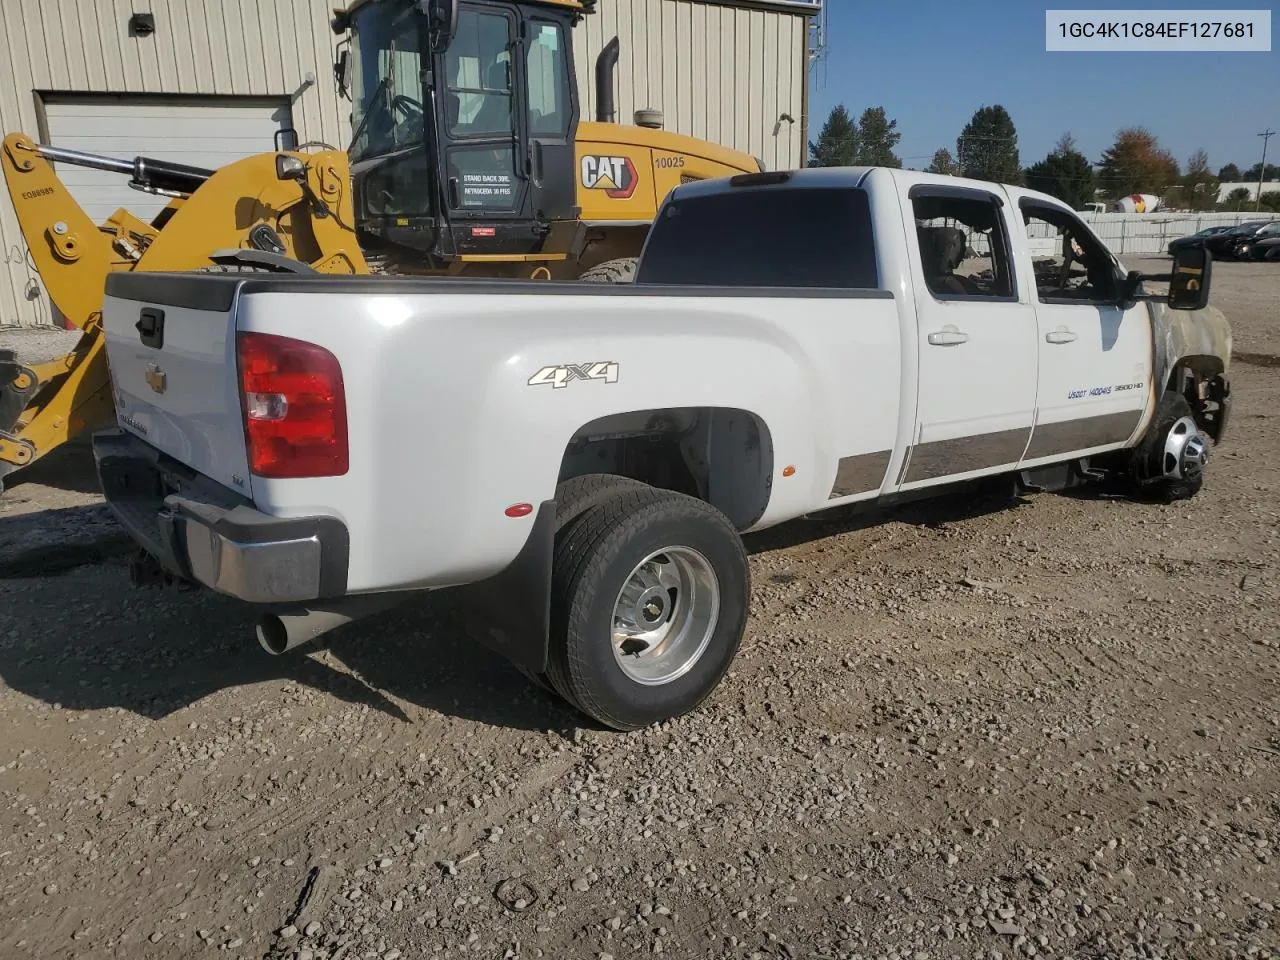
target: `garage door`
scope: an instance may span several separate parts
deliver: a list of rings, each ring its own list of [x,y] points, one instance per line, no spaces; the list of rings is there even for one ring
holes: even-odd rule
[[[243,157],[272,150],[276,131],[291,126],[288,102],[200,100],[162,101],[134,98],[56,99],[45,101],[48,141],[51,145],[130,160],[139,155],[212,169]],[[62,164],[56,165],[60,179],[93,220],[98,223],[122,207],[147,222],[166,205],[168,199],[129,188],[128,176]]]

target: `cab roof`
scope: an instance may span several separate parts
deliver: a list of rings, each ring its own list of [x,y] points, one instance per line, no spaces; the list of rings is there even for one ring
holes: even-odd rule
[[[523,5],[557,7],[577,11],[584,14],[590,14],[595,12],[597,0],[517,0]],[[341,33],[345,31],[352,15],[359,9],[381,0],[352,0],[344,7],[337,7],[331,8],[334,16],[332,23],[335,33]]]

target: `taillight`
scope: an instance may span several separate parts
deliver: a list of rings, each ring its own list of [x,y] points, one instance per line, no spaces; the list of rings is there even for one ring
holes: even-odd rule
[[[237,352],[243,417],[251,473],[268,478],[298,478],[342,475],[348,471],[349,461],[345,393],[341,367],[336,357],[323,347],[295,339],[260,333],[242,332],[237,334]]]

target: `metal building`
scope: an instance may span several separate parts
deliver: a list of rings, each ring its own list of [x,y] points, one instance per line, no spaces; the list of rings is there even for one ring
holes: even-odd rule
[[[760,158],[768,169],[802,167],[805,158],[810,19],[820,11],[820,0],[601,0],[595,14],[578,27],[575,42],[577,78],[584,117],[593,118],[595,105],[593,68],[596,56],[615,35],[619,38],[620,52],[617,81],[619,122],[630,123],[637,109],[662,110],[666,129],[716,142]]]
[[[129,0],[1,0],[0,28],[7,40],[5,66],[0,66],[0,128],[58,146],[127,158],[142,155],[208,168],[272,148],[276,131],[292,127],[301,140],[347,146],[350,105],[339,98],[331,75],[336,39],[328,27],[333,8],[343,0]],[[662,110],[665,128],[715,141],[761,158],[769,169],[802,165],[806,132],[808,25],[821,0],[600,0],[597,13],[578,27],[574,40],[583,117],[594,117],[594,60],[607,41],[619,37],[617,121],[627,123],[640,107]],[[0,240],[4,248],[4,268],[0,273],[0,327],[60,324],[29,257],[7,195],[0,199]],[[161,209],[166,199],[132,190],[120,175],[60,165],[59,174],[74,197],[97,223],[122,206],[145,221]]]

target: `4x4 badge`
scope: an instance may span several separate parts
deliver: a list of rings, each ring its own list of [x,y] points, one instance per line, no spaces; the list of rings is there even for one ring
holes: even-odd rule
[[[601,380],[607,383],[617,383],[619,374],[619,365],[615,362],[589,362],[589,363],[548,366],[542,368],[526,382],[530,386],[551,384],[554,389],[564,388],[574,380]]]

